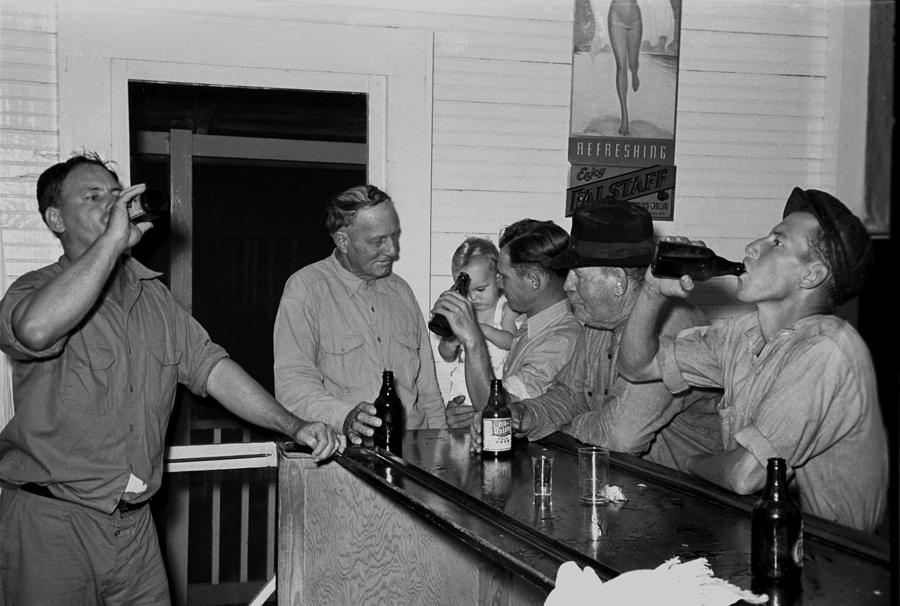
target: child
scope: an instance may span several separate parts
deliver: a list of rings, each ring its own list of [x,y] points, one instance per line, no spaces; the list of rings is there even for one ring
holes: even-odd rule
[[[455,251],[450,264],[454,282],[462,271],[470,275],[468,298],[472,304],[487,344],[495,377],[502,378],[503,364],[517,328],[515,323],[519,315],[510,309],[499,287],[496,266],[499,254],[495,245],[488,239],[469,237]],[[450,373],[449,400],[463,394],[466,404],[471,404],[465,381],[465,370],[462,350],[457,339],[453,335],[441,339],[438,349],[440,355],[446,362],[456,362]]]

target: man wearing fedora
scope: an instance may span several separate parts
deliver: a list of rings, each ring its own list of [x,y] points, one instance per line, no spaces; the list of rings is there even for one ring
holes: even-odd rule
[[[545,394],[510,405],[517,434],[536,440],[560,429],[583,442],[607,447],[614,451],[637,454],[664,465],[681,469],[681,462],[696,454],[707,454],[721,450],[716,403],[722,393],[718,390],[690,389],[674,397],[661,381],[633,384],[620,377],[615,369],[621,332],[643,286],[643,274],[651,260],[655,243],[651,216],[644,208],[628,202],[615,201],[581,208],[575,212],[568,247],[549,262],[551,267],[569,270],[565,288],[575,314],[583,324],[573,355]],[[661,331],[672,335],[684,328],[707,324],[706,317],[695,307],[684,301],[667,308]],[[472,426],[474,449],[480,448],[480,424],[476,421]]]
[[[658,336],[653,327],[670,302],[688,297],[694,286],[690,276],[662,280],[647,272],[645,285],[623,332],[617,369],[633,381],[662,380],[674,394],[692,385],[721,386],[726,393],[719,406],[725,452],[691,458],[687,463],[689,471],[740,494],[750,494],[764,487],[768,458],[785,458],[803,511],[866,531],[875,531],[884,514],[889,477],[886,433],[881,416],[872,361],[865,343],[849,323],[833,315],[834,308],[858,295],[871,271],[873,256],[871,239],[862,223],[843,203],[824,191],[795,188],[788,199],[781,222],[767,235],[746,245],[745,272],[738,277],[737,300],[755,305],[756,311],[712,326],[686,330],[675,336]]]
[[[581,325],[571,311],[564,289],[566,271],[549,266],[550,260],[567,247],[569,238],[565,230],[551,221],[522,219],[504,229],[500,235],[497,271],[510,308],[526,317],[513,339],[503,367],[503,385],[510,401],[536,396],[544,392],[560,369],[570,358]],[[452,427],[464,426],[470,422],[476,410],[482,409],[487,402],[491,380],[494,376],[487,347],[471,304],[466,298],[451,289],[441,294],[431,312],[444,314],[463,348],[466,381],[473,406],[458,406],[459,401],[451,401],[445,411],[448,425]]]

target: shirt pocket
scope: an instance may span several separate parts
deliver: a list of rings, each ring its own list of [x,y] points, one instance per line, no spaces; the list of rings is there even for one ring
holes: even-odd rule
[[[355,384],[353,377],[358,377],[365,368],[366,356],[364,348],[364,337],[358,334],[347,333],[330,336],[322,340],[320,366],[322,372],[331,384],[344,386],[345,392],[349,393]]]
[[[390,349],[390,362],[393,366],[395,381],[410,393],[415,393],[414,386],[420,370],[419,341],[416,333],[408,332],[397,332],[392,335]]]
[[[117,395],[113,393],[113,372],[114,354],[111,348],[93,346],[89,346],[84,349],[84,355],[70,358],[68,364],[64,385],[65,391],[65,408],[85,414],[100,416],[105,415],[109,412],[111,400]]]
[[[177,386],[178,374],[178,367],[183,353],[171,349],[164,343],[147,345],[150,352],[148,359],[148,372],[145,378],[146,389],[144,395],[151,402],[155,402],[158,407],[168,407]]]

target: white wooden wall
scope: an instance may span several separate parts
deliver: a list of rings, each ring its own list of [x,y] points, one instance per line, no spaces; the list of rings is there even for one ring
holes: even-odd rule
[[[794,185],[832,190],[861,212],[862,169],[868,42],[868,2],[864,0],[683,0],[676,150],[677,179],[675,221],[657,224],[659,233],[676,233],[704,239],[725,256],[741,257],[744,243],[767,232],[779,218],[784,200]],[[257,7],[271,15],[280,6],[290,6],[293,19],[300,13],[304,21],[431,30],[434,35],[432,182],[430,224],[422,224],[413,216],[402,216],[404,230],[430,230],[431,292],[416,292],[424,309],[449,283],[449,258],[456,245],[467,235],[495,236],[501,227],[523,217],[553,219],[568,229],[570,220],[564,218],[572,52],[573,0],[419,0],[343,0],[329,4],[293,0],[277,3],[186,1],[152,3],[166,10],[222,15],[228,21]],[[0,273],[7,284],[26,271],[55,260],[60,250],[36,213],[34,185],[40,171],[59,158],[57,97],[56,24],[54,4],[40,0],[0,0],[0,160]],[[716,287],[700,295],[715,317],[735,311]]]

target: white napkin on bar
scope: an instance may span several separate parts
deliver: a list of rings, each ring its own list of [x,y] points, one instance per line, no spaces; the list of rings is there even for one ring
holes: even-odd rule
[[[714,576],[705,558],[699,558],[683,563],[675,556],[654,569],[642,569],[626,572],[604,583],[590,566],[581,569],[572,561],[563,563],[558,570],[555,587],[547,597],[544,606],[597,606],[603,604],[615,604],[619,605],[663,603],[672,606],[728,606],[742,599],[751,604],[762,604],[768,600],[768,596],[755,594]]]

